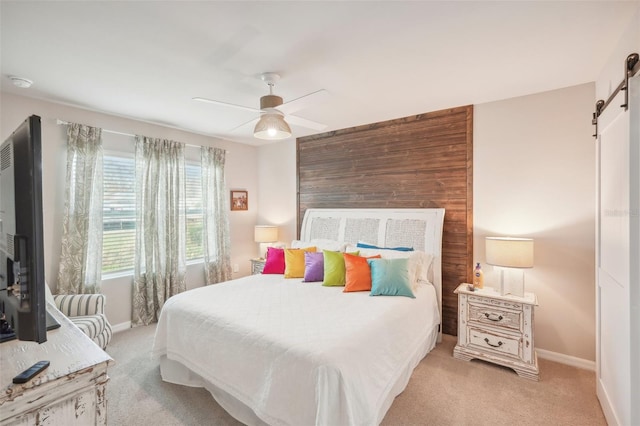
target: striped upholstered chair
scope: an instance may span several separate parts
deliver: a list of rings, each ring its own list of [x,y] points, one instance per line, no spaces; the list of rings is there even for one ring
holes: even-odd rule
[[[52,303],[79,328],[97,344],[105,350],[112,336],[112,328],[105,315],[105,309],[106,297],[102,294],[60,295],[52,295],[47,284],[46,291],[47,299]]]
[[[82,294],[78,295],[53,295],[56,307],[97,344],[103,349],[106,348],[112,336],[112,328],[104,313],[106,299],[103,294]]]

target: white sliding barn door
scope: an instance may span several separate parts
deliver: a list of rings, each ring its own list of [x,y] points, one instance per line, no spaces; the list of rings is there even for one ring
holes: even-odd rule
[[[640,249],[640,93],[640,77],[635,77],[630,83],[630,105],[627,111],[618,106],[624,103],[624,92],[619,93],[598,119],[598,164],[597,277],[597,355],[597,392],[609,424],[640,425]]]

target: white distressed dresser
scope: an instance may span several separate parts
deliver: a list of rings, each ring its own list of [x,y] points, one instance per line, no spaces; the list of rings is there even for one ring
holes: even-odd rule
[[[47,332],[47,342],[41,344],[14,340],[0,344],[0,384],[2,391],[0,398],[0,425],[106,425],[106,401],[107,367],[112,361],[108,354],[93,342],[64,316],[58,311],[49,310],[62,327]],[[12,378],[42,359],[50,361],[50,366],[25,384],[12,384]]]
[[[509,295],[504,296],[490,287],[473,291],[468,290],[469,284],[463,283],[455,291],[458,295],[458,342],[454,350],[454,357],[463,360],[480,359],[512,368],[519,376],[534,380],[539,380],[538,362],[534,344],[534,308],[537,304],[537,299],[534,293],[525,293],[524,297]]]

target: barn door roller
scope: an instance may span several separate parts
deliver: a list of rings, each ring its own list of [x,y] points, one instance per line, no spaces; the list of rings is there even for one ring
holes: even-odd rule
[[[606,101],[602,100],[598,100],[595,105],[595,111],[593,114],[592,123],[595,127],[595,133],[593,136],[597,138],[598,130],[597,132],[598,118],[619,92],[624,90],[625,94],[624,99],[624,104],[620,105],[626,111],[628,108],[628,104],[629,94],[628,89],[629,79],[633,77],[640,69],[640,55],[637,53],[632,53],[626,58],[624,66],[624,73],[625,77]]]

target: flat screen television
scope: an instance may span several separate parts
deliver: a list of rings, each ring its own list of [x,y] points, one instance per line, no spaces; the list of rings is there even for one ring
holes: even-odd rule
[[[39,116],[31,115],[0,146],[0,318],[0,341],[16,339],[44,343],[47,339],[44,263],[42,185],[41,121]]]

